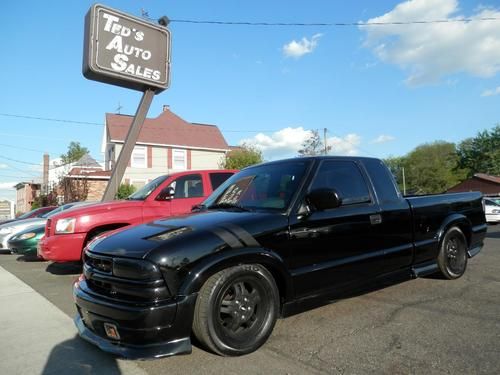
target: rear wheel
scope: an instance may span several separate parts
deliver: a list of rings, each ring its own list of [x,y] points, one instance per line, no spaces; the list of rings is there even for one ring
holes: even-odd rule
[[[439,254],[437,259],[439,268],[443,276],[448,279],[455,279],[461,277],[465,272],[467,264],[467,241],[462,231],[457,227],[451,227],[445,234],[441,245]]]
[[[273,329],[278,315],[279,305],[279,293],[272,275],[263,267],[259,265],[242,265],[223,270],[215,274],[206,281],[199,293],[196,304],[193,325],[193,332],[199,341],[210,350],[218,354],[228,356],[236,356],[253,352],[267,340]]]

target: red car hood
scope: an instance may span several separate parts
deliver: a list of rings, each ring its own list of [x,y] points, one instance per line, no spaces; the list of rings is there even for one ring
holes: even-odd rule
[[[57,214],[50,218],[53,220],[55,220],[64,218],[77,217],[85,215],[90,215],[112,210],[127,209],[133,208],[137,208],[141,207],[145,202],[141,200],[118,200],[116,201],[106,202],[89,205],[67,210]]]

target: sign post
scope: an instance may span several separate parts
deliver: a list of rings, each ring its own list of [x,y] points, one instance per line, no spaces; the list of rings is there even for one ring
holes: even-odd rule
[[[154,95],[168,88],[170,80],[170,52],[171,38],[170,31],[164,26],[153,24],[141,19],[102,5],[96,4],[91,7],[85,18],[85,31],[83,65],[83,74],[86,78],[127,88],[142,91],[143,95],[106,189],[102,201],[113,200],[123,176],[129,160],[150,106]]]

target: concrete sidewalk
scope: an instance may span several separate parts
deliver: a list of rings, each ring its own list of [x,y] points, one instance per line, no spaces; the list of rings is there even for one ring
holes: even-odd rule
[[[0,266],[0,374],[16,375],[23,374],[146,374],[135,363],[121,360],[104,352],[80,339],[72,320],[55,306],[19,279]]]

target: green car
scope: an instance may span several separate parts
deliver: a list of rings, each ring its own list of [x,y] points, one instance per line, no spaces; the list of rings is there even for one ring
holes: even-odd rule
[[[39,241],[44,234],[45,230],[45,225],[42,226],[32,227],[21,232],[12,237],[8,242],[9,249],[14,253],[25,255],[37,255],[37,246]]]

